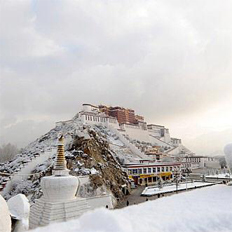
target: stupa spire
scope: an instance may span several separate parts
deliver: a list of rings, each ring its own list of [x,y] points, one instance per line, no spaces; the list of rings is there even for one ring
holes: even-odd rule
[[[60,135],[58,138],[57,153],[57,157],[55,165],[54,170],[66,170],[67,168],[66,169],[66,164],[64,150],[64,139],[63,135]]]
[[[53,173],[54,176],[64,176],[68,175],[70,170],[67,169],[66,164],[64,148],[64,137],[63,135],[59,135],[58,138],[57,151],[57,155],[55,165],[52,173]]]

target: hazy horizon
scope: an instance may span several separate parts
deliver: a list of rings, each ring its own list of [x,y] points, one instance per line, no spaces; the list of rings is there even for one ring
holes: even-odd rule
[[[23,147],[54,127],[56,121],[71,119],[81,108],[82,103],[116,105],[134,109],[137,114],[143,115],[148,123],[160,124],[169,128],[172,137],[181,138],[184,145],[197,154],[211,155],[222,154],[223,147],[232,141],[232,26],[232,2],[228,0],[222,2],[218,0],[193,1],[179,0],[163,0],[143,1],[139,0],[97,1],[82,0],[62,1],[39,1],[35,0],[15,1],[11,0],[7,1],[0,0],[0,139],[0,144],[11,142],[19,147]]]

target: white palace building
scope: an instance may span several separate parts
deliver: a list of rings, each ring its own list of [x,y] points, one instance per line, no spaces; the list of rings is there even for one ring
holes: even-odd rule
[[[110,128],[112,127],[118,130],[122,134],[128,137],[133,140],[137,140],[149,143],[157,144],[157,145],[162,147],[173,148],[181,144],[181,139],[171,138],[170,135],[169,130],[163,126],[153,124],[147,125],[147,123],[142,121],[137,121],[139,122],[135,124],[127,123],[123,123],[119,124],[116,117],[114,117],[107,115],[103,112],[100,111],[99,107],[89,104],[83,104],[83,109],[73,118],[80,118],[84,124],[91,125],[102,125]]]
[[[214,168],[218,167],[218,162],[214,160],[211,157],[197,156],[184,146],[182,144],[181,139],[175,138],[171,138],[169,130],[165,126],[153,124],[147,124],[144,119],[140,119],[135,123],[131,123],[127,122],[119,123],[116,117],[108,115],[99,108],[101,107],[90,104],[83,104],[82,109],[71,121],[77,119],[81,120],[83,124],[90,125],[101,125],[106,127],[118,136],[119,138],[127,147],[144,160],[151,160],[151,156],[144,152],[141,147],[136,147],[133,143],[133,141],[138,141],[142,143],[146,143],[156,147],[162,151],[164,157],[169,157],[175,162],[181,163],[181,167],[182,171],[196,169],[207,167]],[[57,122],[57,126],[58,125],[64,122]]]

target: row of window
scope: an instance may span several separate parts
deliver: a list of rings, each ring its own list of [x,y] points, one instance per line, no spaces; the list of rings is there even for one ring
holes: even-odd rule
[[[128,169],[129,176],[130,175],[135,174],[149,174],[153,173],[166,172],[171,172],[173,171],[173,167],[154,167],[152,168],[142,168],[132,169]]]
[[[181,143],[180,140],[172,140],[173,145],[174,144],[178,144]]]
[[[111,123],[116,123],[116,120],[114,119],[101,117],[95,116],[85,115],[85,120],[99,122],[108,122],[109,121]]]
[[[160,178],[156,176],[152,177],[150,177],[142,179],[139,179],[139,183],[142,184],[144,181],[146,183],[157,182]],[[172,175],[168,177],[162,176],[162,178],[164,181],[168,179],[172,179]]]
[[[191,166],[191,164],[190,163],[186,163],[181,165],[185,168],[190,168]]]
[[[191,158],[193,157],[190,158],[186,157],[186,162],[200,162],[200,158]]]

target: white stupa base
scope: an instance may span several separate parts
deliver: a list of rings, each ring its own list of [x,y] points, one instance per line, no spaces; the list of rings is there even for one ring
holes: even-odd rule
[[[77,190],[77,189],[79,185],[79,181],[77,177],[68,175],[66,176],[49,176],[43,177],[41,181],[41,185],[43,193],[43,197],[44,201],[49,202],[65,202],[70,201],[77,198],[75,197]]]
[[[85,198],[77,198],[69,201],[63,202],[47,202],[42,198],[38,200],[36,200],[36,202],[31,208],[29,224],[30,229],[32,229],[40,226],[44,226],[49,224],[53,222],[59,222],[66,221],[72,219],[78,218],[80,216],[89,209],[89,207]]]
[[[41,184],[43,195],[40,199],[36,200],[35,204],[31,208],[29,223],[29,228],[32,229],[40,226],[44,226],[49,224],[53,222],[65,221],[79,217],[81,215],[89,209],[88,203],[85,198],[77,198],[75,195],[77,191],[79,185],[79,181],[77,177],[68,175],[63,175],[59,176],[52,176],[42,177]],[[55,170],[54,174],[65,174],[66,170],[62,170],[58,173]]]

